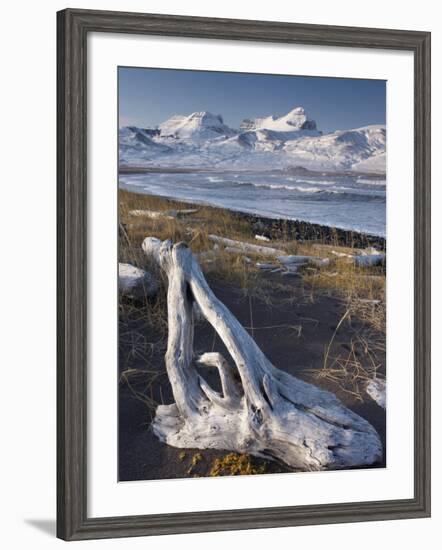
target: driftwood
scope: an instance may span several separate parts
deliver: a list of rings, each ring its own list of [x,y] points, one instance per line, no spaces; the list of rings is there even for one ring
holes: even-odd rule
[[[355,257],[354,254],[351,254],[339,251],[333,250],[331,250],[331,253],[336,256],[338,257],[345,258],[353,259]]]
[[[255,239],[261,241],[266,242],[270,242],[271,239],[268,237],[264,235],[259,234],[255,234]]]
[[[377,305],[381,304],[381,300],[377,299],[368,299],[356,298],[356,301],[360,303],[373,305]]]
[[[380,265],[385,262],[386,256],[384,253],[380,252],[375,249],[371,247],[371,248],[361,251],[357,254],[350,254],[333,250],[330,252],[334,255],[338,257],[347,259],[350,262],[354,262],[355,265],[359,267],[368,267],[373,266]]]
[[[224,249],[224,253],[225,252],[233,254],[242,254],[242,257],[245,263],[251,263],[251,259],[247,256],[243,255],[242,249],[241,251],[240,249],[233,247],[225,247]]]
[[[282,264],[286,266],[293,264],[303,265],[308,264],[314,265],[320,267],[329,265],[330,261],[328,258],[322,258],[314,256],[288,255],[284,250],[255,244],[226,238],[210,234],[209,239],[217,244],[221,244],[225,246],[225,250],[239,254],[253,254],[275,258]]]
[[[294,265],[300,266],[309,264],[319,267],[329,266],[330,262],[329,258],[322,258],[313,256],[291,255],[284,255],[282,256],[278,256],[277,260],[285,266]]]
[[[183,243],[174,244],[148,237],[142,245],[146,254],[157,262],[168,278],[167,306],[168,310],[168,343],[165,361],[175,403],[158,406],[152,426],[155,434],[163,441],[174,447],[228,450],[281,460],[293,468],[309,470],[334,469],[356,466],[370,465],[381,459],[382,449],[378,434],[368,422],[347,408],[332,394],[300,380],[274,367],[265,356],[252,338],[228,309],[213,294],[189,248]],[[205,353],[198,358],[194,357],[193,342],[194,329],[192,307],[195,301],[224,343],[235,365],[230,364],[220,353]],[[218,369],[222,391],[218,392],[209,385],[197,369],[197,365]]]
[[[258,262],[254,265],[259,269],[264,270],[275,270],[273,269],[280,267],[276,265],[276,264],[264,262]]]
[[[241,241],[230,239],[211,234],[208,238],[213,242],[229,247],[235,248],[244,253],[256,254],[264,256],[273,257],[281,256],[285,255],[284,250],[265,246],[258,245]]]
[[[371,380],[366,384],[366,392],[378,405],[384,409],[386,408],[386,383],[385,379],[375,378]]]
[[[169,211],[162,211],[142,210],[132,210],[128,212],[129,216],[138,217],[143,217],[151,219],[156,219],[160,218],[171,219],[177,216],[170,215]]]
[[[155,278],[149,273],[142,269],[127,263],[119,263],[119,274],[118,281],[119,291],[122,295],[135,300],[139,300],[148,297],[152,297],[158,292],[158,284]]]
[[[355,265],[359,267],[368,267],[372,266],[381,265],[385,260],[385,254],[381,253],[374,254],[363,254],[355,256],[354,259]]]
[[[192,214],[198,212],[198,209],[181,209],[179,210],[173,209],[165,211],[141,210],[129,210],[129,216],[140,217],[146,217],[152,219],[164,218],[167,219],[172,219],[183,216]]]
[[[284,270],[281,272],[281,276],[286,277],[301,277],[301,275],[298,271],[298,269],[296,266],[288,269]]]

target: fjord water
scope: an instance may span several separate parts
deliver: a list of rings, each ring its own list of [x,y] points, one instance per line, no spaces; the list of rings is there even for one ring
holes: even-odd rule
[[[281,173],[242,171],[211,171],[182,173],[162,172],[135,174],[119,174],[119,184],[121,188],[136,192],[177,199],[195,203],[201,203],[271,218],[293,219],[386,237],[386,183],[383,176],[376,178],[357,175],[334,175],[329,173],[322,175],[290,175]]]

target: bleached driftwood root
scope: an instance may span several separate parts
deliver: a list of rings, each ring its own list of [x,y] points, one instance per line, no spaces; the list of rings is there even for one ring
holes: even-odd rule
[[[133,299],[142,299],[146,297],[152,297],[158,292],[158,284],[155,278],[151,274],[144,270],[127,263],[119,263],[119,273],[118,284],[120,293],[123,295]]]
[[[183,243],[176,244],[147,237],[142,245],[146,254],[156,260],[168,277],[168,344],[165,361],[175,400],[175,404],[158,406],[153,424],[154,433],[163,441],[174,447],[231,450],[280,460],[294,468],[316,470],[370,465],[381,459],[382,449],[378,434],[368,422],[342,405],[335,396],[274,367],[265,356],[255,342],[228,309],[213,294],[189,248]],[[222,339],[233,361],[234,367],[220,353],[206,353],[195,359],[193,351],[193,326],[192,305],[194,301]],[[209,385],[197,369],[197,365],[218,368],[222,391],[218,392]]]

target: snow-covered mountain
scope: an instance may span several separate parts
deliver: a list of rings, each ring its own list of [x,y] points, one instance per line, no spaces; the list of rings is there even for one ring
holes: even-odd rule
[[[233,136],[236,132],[224,124],[221,115],[214,115],[209,112],[195,112],[188,116],[176,115],[159,125],[160,135],[165,138],[169,137],[188,140],[199,141],[210,140],[221,136],[226,137]]]
[[[189,115],[175,115],[155,128],[145,129],[133,127],[121,127],[119,137],[120,165],[128,165],[164,167],[195,167],[261,169],[284,168],[290,166],[300,166],[312,170],[355,170],[363,172],[385,173],[386,126],[376,125],[325,134],[318,130],[315,120],[309,119],[303,107],[297,107],[281,117],[270,116],[243,120],[238,130],[227,127],[221,116],[206,112],[196,112]]]
[[[245,131],[263,129],[271,130],[281,132],[288,132],[302,130],[317,130],[316,123],[314,120],[309,120],[303,107],[297,107],[282,117],[275,117],[273,114],[267,117],[250,119],[244,119],[240,125],[240,130]]]

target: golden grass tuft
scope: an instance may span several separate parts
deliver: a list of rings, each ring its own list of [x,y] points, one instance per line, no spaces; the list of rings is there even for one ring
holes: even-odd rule
[[[266,464],[256,464],[251,456],[246,454],[230,453],[223,457],[215,459],[210,470],[208,475],[211,477],[245,475],[254,475],[266,473],[267,469]]]

